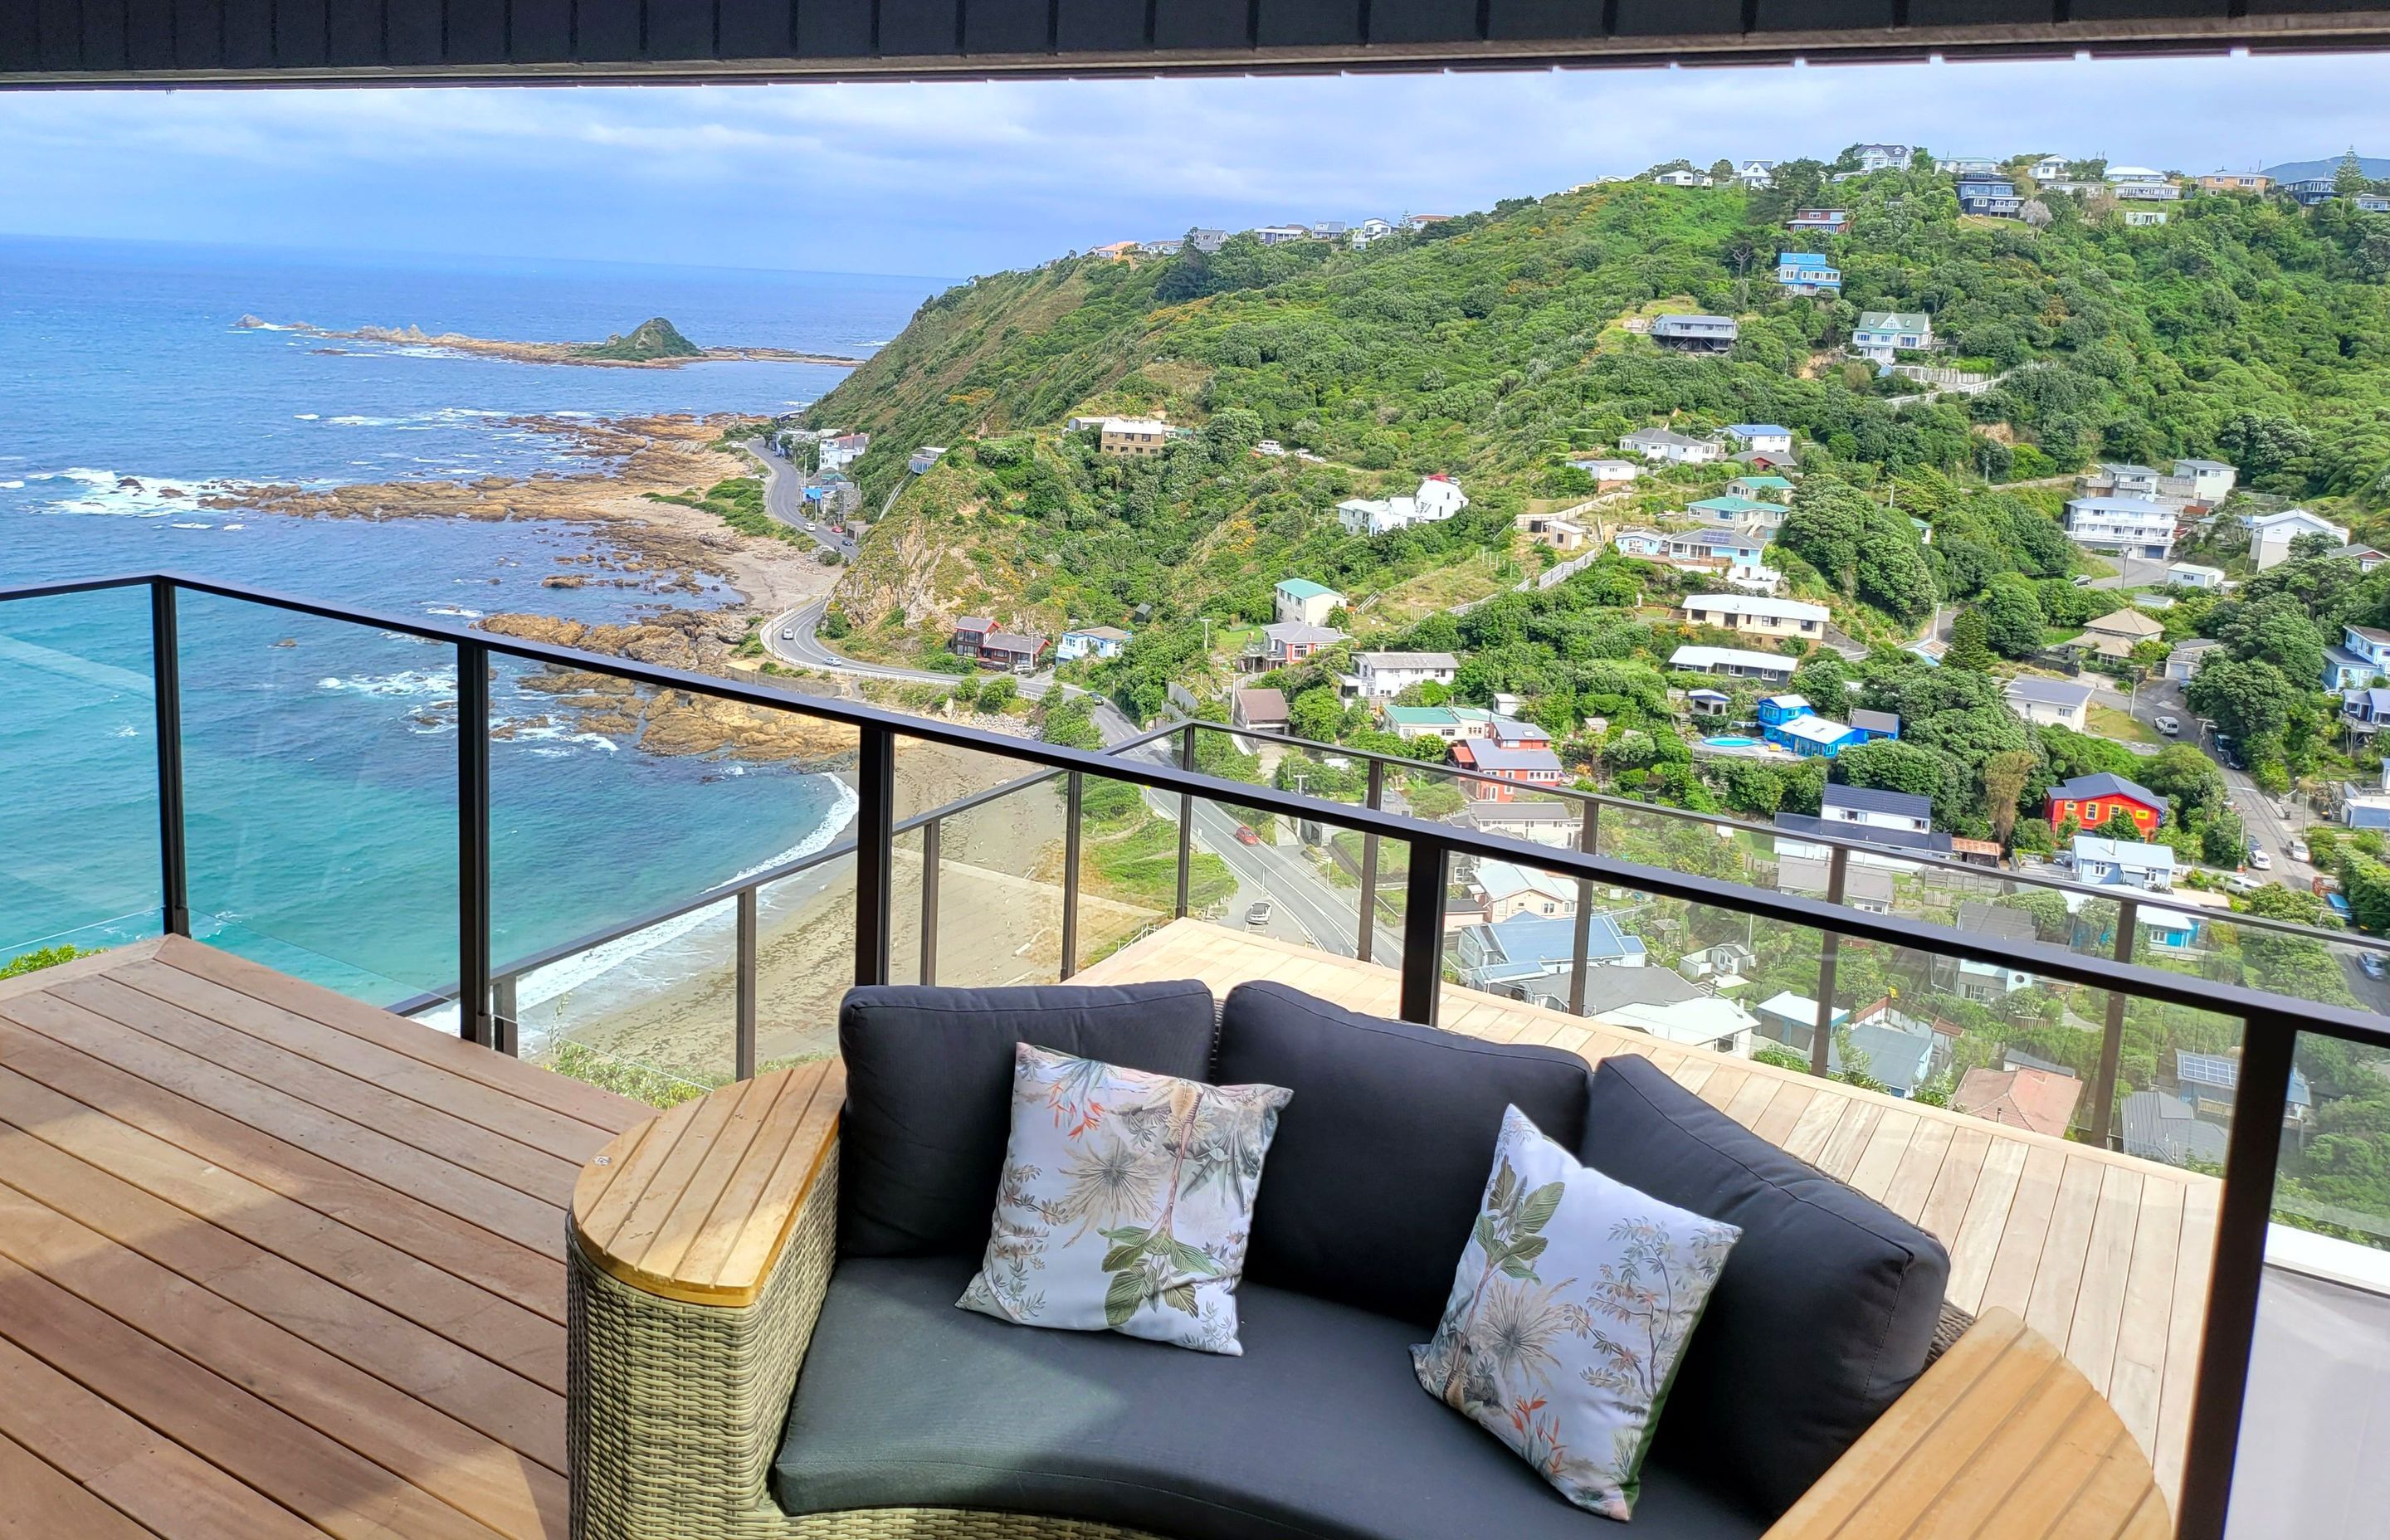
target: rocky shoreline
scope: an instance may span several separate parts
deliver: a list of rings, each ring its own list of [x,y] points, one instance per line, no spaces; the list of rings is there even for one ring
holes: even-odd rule
[[[417,324],[395,327],[367,326],[347,330],[326,328],[307,323],[275,323],[246,314],[234,322],[235,329],[280,331],[329,341],[357,341],[391,345],[431,347],[450,352],[532,364],[633,368],[673,368],[694,363],[720,361],[754,361],[800,363],[836,367],[857,367],[864,360],[851,356],[761,346],[719,346],[700,348],[690,353],[654,357],[607,357],[593,353],[601,343],[525,341],[480,338],[455,332],[427,333]]]

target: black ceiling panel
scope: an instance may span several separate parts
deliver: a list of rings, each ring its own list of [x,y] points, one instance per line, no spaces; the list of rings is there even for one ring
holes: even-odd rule
[[[1956,56],[2220,52],[2232,48],[2349,50],[2390,45],[2390,0],[0,0],[0,86],[154,84],[990,77],[1757,62],[1798,57],[1825,61]]]

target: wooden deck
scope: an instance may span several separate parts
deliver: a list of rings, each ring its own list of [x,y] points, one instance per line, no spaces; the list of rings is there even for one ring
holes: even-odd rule
[[[567,1205],[584,1161],[653,1110],[508,1059],[195,943],[170,938],[0,983],[0,1534],[110,1540],[272,1540],[328,1534],[349,1540],[484,1540],[566,1535],[564,1268]]]
[[[1646,1055],[1706,1100],[1791,1152],[1863,1190],[1942,1239],[1952,1255],[1951,1300],[1971,1311],[2009,1309],[2064,1351],[2149,1455],[2170,1502],[2178,1496],[2220,1192],[2217,1180],[1706,1050],[1677,1047],[1643,1035],[1447,984],[1442,997],[1442,1027],[1497,1040],[1550,1044],[1595,1059],[1624,1051]],[[1183,918],[1077,974],[1075,983],[1200,977],[1219,995],[1243,981],[1271,979],[1360,1010],[1394,1015],[1400,985],[1393,970]]]

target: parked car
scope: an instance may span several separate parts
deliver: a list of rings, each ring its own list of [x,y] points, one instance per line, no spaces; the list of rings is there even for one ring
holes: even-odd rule
[[[2386,965],[2383,956],[2379,954],[2369,951],[2359,954],[2359,966],[2370,979],[2382,980],[2390,970],[2390,965]]]
[[[2229,892],[2237,895],[2246,895],[2268,884],[2264,881],[2244,873],[2235,872],[2227,877],[2225,884]]]
[[[2171,715],[2158,715],[2153,720],[2153,725],[2157,731],[2164,735],[2172,736],[2178,734],[2180,726],[2178,720]]]
[[[1274,905],[1272,901],[1265,899],[1253,904],[1246,913],[1245,923],[1248,928],[1260,929],[1267,925],[1274,913]]]
[[[2348,902],[2344,894],[2337,892],[2325,894],[2325,902],[2334,916],[2344,921],[2347,921],[2354,916]]]
[[[2248,848],[2248,864],[2252,868],[2262,871],[2270,869],[2272,865],[2270,856],[2265,849],[2253,841]]]
[[[2302,863],[2308,863],[2311,859],[2310,848],[2304,839],[2294,838],[2288,842],[2287,849],[2288,853],[2293,860]]]
[[[1240,843],[1251,846],[1257,846],[1260,842],[1257,833],[1249,826],[1241,824],[1235,829],[1235,838]]]

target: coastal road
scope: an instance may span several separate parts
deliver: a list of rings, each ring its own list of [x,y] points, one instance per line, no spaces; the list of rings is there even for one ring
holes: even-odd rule
[[[2190,711],[2178,682],[2160,679],[2144,683],[2131,705],[2132,715],[2148,724],[2160,715],[2173,715],[2182,726],[2181,740],[2193,741],[2215,761],[2226,783],[2231,804],[2242,819],[2245,831],[2268,851],[2274,864],[2269,871],[2249,874],[2306,890],[2319,871],[2313,866],[2291,859],[2290,841],[2303,835],[2311,816],[2292,799],[2276,800],[2245,773],[2225,764],[2215,753],[2210,736]]]
[[[768,517],[809,537],[818,548],[834,551],[844,563],[854,560],[857,547],[852,537],[836,532],[818,519],[819,508],[804,502],[803,474],[787,459],[760,440],[745,441],[742,445],[765,468],[765,506]]]

